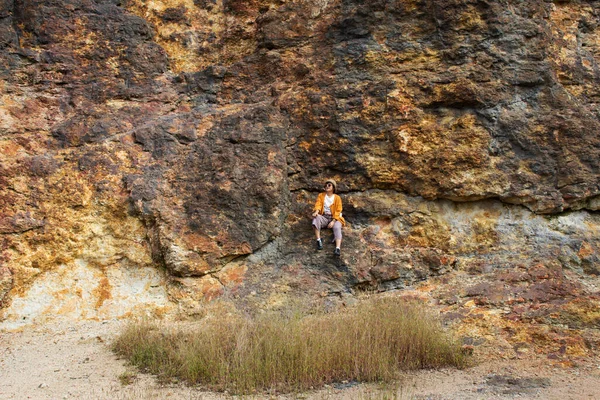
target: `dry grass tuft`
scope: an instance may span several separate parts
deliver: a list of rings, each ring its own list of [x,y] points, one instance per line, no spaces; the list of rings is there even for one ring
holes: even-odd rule
[[[125,386],[130,385],[135,381],[136,377],[136,373],[129,371],[127,371],[119,375],[119,380],[121,384],[121,385]]]
[[[355,307],[332,313],[269,313],[253,318],[230,317],[205,321],[191,328],[177,329],[146,322],[130,324],[114,343],[114,350],[128,359],[133,364],[166,380],[177,379],[193,384],[200,384],[213,390],[227,390],[234,393],[252,393],[265,390],[286,391],[303,390],[319,387],[329,383],[347,381],[372,382],[389,382],[397,378],[402,370],[448,366],[464,366],[465,359],[458,344],[443,330],[439,322],[420,305],[387,298],[383,298],[362,303]]]

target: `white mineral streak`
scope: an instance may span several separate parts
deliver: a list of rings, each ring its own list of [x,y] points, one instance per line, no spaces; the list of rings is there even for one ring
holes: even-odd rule
[[[150,267],[113,266],[103,270],[89,265],[86,261],[80,259],[69,265],[62,265],[55,270],[42,274],[29,289],[13,298],[9,307],[0,314],[0,319],[5,319],[0,325],[0,329],[13,329],[33,323],[42,323],[54,320],[102,320],[141,315],[161,314],[172,309],[173,305],[168,299],[165,278],[158,270]]]

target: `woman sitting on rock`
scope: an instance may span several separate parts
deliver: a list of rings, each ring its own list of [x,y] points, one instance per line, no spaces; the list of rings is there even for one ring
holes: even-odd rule
[[[312,225],[315,232],[317,243],[317,249],[322,251],[323,247],[320,231],[324,228],[333,229],[335,243],[336,247],[333,254],[337,257],[340,257],[340,249],[342,238],[342,226],[346,224],[342,214],[342,201],[339,195],[336,194],[336,182],[332,179],[328,179],[325,183],[324,192],[320,193],[317,198],[312,215]]]

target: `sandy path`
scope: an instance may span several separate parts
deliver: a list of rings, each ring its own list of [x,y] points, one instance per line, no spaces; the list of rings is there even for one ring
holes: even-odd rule
[[[0,331],[0,399],[204,399],[208,400],[231,399],[231,396],[206,392],[182,386],[160,387],[151,376],[138,374],[122,360],[117,359],[110,351],[109,344],[121,327],[123,322],[109,321],[104,323],[90,322],[67,325],[56,324],[26,328],[18,332]],[[543,360],[513,360],[481,364],[463,371],[452,370],[424,371],[408,374],[399,385],[344,385],[310,393],[277,397],[263,396],[251,398],[314,399],[380,399],[387,398],[440,400],[445,399],[465,400],[486,399],[541,399],[580,400],[600,399],[600,360],[589,361],[574,368],[555,367]],[[127,372],[136,377],[131,384],[124,385],[120,378]]]
[[[48,326],[26,328],[19,332],[0,332],[0,399],[129,399],[164,398],[185,399],[196,398],[217,399],[223,397],[196,391],[183,387],[173,389],[157,387],[152,377],[139,374],[132,385],[122,385],[120,377],[123,373],[134,370],[129,368],[110,351],[109,344],[121,327],[121,322],[113,321],[104,323],[92,322],[75,324],[70,326],[53,324]]]

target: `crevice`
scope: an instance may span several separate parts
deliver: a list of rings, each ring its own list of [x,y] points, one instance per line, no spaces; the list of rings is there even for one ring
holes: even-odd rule
[[[225,288],[225,285],[217,275],[216,274],[218,273],[209,273],[203,276],[207,276],[207,275],[214,279],[220,284],[222,288]]]
[[[584,211],[591,213],[600,213],[600,210],[589,209],[588,207],[574,208],[577,205],[569,206],[560,211],[554,211],[548,212],[541,210],[537,211],[529,207],[526,202],[520,203],[514,203],[504,200],[498,195],[483,197],[476,199],[459,199],[440,196],[432,199],[426,199],[421,196],[414,196],[400,190],[388,189],[380,189],[373,188],[369,189],[353,191],[340,191],[336,194],[343,195],[364,194],[373,191],[388,193],[400,194],[405,196],[410,199],[419,200],[426,203],[432,203],[444,201],[456,204],[473,204],[487,202],[497,202],[508,207],[520,207],[535,215],[552,217],[567,214],[571,212]],[[289,191],[294,194],[304,192],[313,194],[317,194],[323,192],[319,188],[318,190],[306,188],[296,188]],[[593,196],[576,200],[583,202],[593,199],[598,196]]]
[[[227,266],[232,263],[238,262],[245,259],[255,252],[254,250],[253,252],[249,254],[233,255],[225,256],[221,258],[227,260],[217,269],[219,270],[212,270],[206,273],[208,274],[212,274],[220,272],[223,269]]]
[[[570,183],[562,185],[557,186],[557,189],[560,190],[566,187],[579,185],[587,183],[584,181],[578,181],[576,182]],[[590,197],[594,197],[596,196],[592,196]]]
[[[20,34],[19,36],[20,29],[18,25],[18,15],[21,13],[18,13],[18,7],[22,7],[22,0],[14,0],[13,7],[11,11],[11,17],[10,15],[13,30],[15,34],[17,54],[23,53],[23,49],[21,48],[20,41]]]

